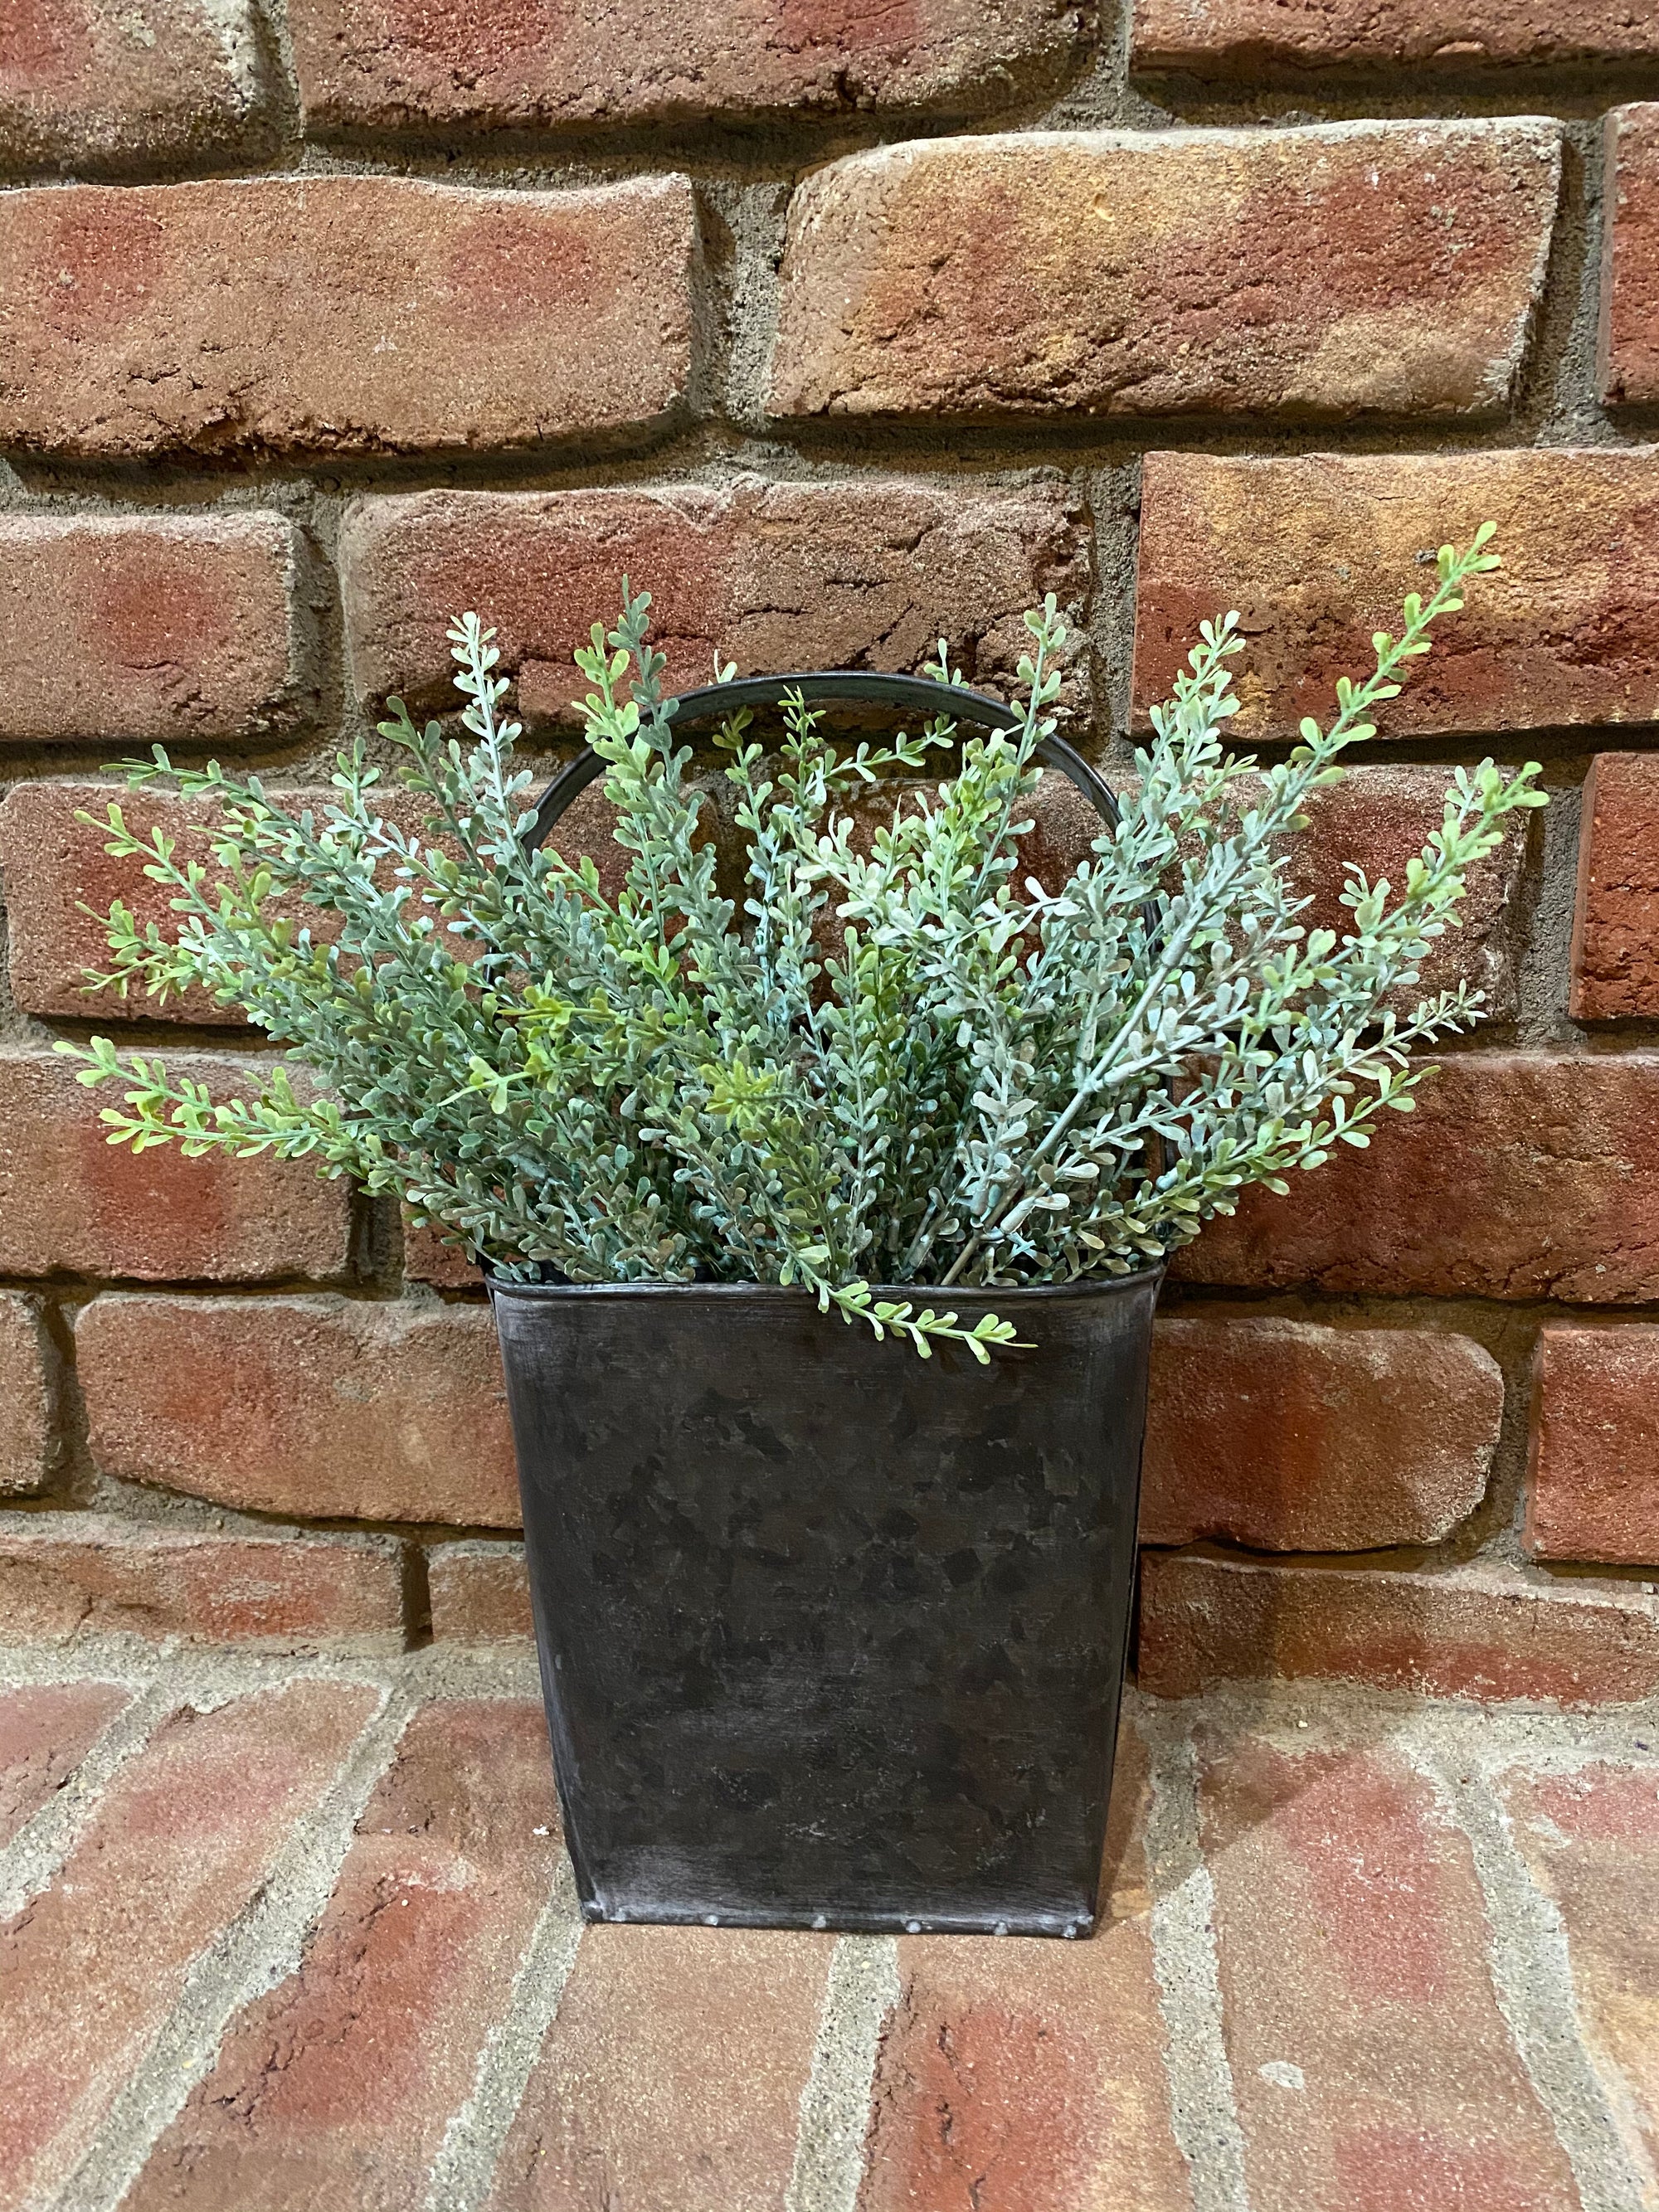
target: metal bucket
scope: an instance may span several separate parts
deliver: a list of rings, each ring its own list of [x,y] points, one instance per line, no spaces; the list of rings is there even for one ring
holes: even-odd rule
[[[1088,1936],[1094,1922],[1131,1602],[1151,1327],[1162,1270],[1062,1287],[948,1294],[967,1322],[995,1310],[1035,1348],[994,1352],[988,1368],[947,1345],[929,1359],[823,1314],[802,1291],[745,1285],[491,1285],[517,1450],[541,1670],[568,1839],[589,1918],[750,1926]]]

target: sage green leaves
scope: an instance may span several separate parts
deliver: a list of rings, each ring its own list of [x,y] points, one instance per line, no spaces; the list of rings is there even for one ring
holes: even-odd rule
[[[1336,718],[1272,766],[1224,752],[1237,618],[1206,624],[1122,796],[1120,820],[1056,892],[1020,875],[1041,740],[1052,728],[1069,633],[1053,600],[1030,616],[1019,728],[958,743],[946,690],[937,718],[884,745],[841,744],[798,697],[770,739],[743,713],[720,732],[728,808],[748,855],[723,870],[691,748],[675,738],[642,593],[576,658],[591,688],[583,709],[628,862],[609,894],[593,862],[522,848],[532,807],[492,634],[471,615],[453,628],[463,734],[390,706],[405,800],[392,819],[366,744],[340,756],[329,805],[308,811],[219,768],[174,769],[162,751],[125,773],[216,804],[197,853],[133,834],[112,806],[107,843],[172,894],[168,928],[112,909],[108,988],[162,998],[196,984],[246,1012],[289,1055],[255,1094],[223,1101],[100,1038],[82,1049],[82,1082],[125,1081],[124,1106],[105,1109],[112,1142],[311,1158],[441,1225],[510,1278],[553,1265],[574,1282],[708,1279],[788,1284],[924,1354],[943,1339],[984,1360],[1015,1332],[994,1315],[968,1327],[949,1293],[1126,1273],[1163,1259],[1256,1182],[1277,1190],[1411,1098],[1425,1070],[1410,1051],[1479,1019],[1480,994],[1461,988],[1395,1012],[1510,812],[1543,804],[1536,769],[1456,770],[1439,827],[1395,887],[1351,874],[1342,931],[1307,928],[1288,864],[1309,795],[1331,782],[1472,577],[1497,565],[1486,526],[1466,552],[1442,548],[1434,592],[1406,599],[1399,636],[1378,632],[1371,674],[1339,685]],[[914,780],[902,805],[865,796],[893,771]]]

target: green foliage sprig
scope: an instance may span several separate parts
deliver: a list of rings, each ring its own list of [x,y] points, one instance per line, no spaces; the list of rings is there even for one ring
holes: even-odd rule
[[[593,861],[523,848],[532,815],[492,631],[468,614],[450,632],[470,745],[392,701],[380,731],[404,750],[402,782],[426,805],[428,833],[412,837],[380,810],[380,775],[361,742],[340,757],[327,810],[293,813],[257,779],[154,760],[125,764],[132,787],[164,779],[218,805],[199,859],[159,830],[145,841],[110,806],[107,848],[173,892],[170,933],[112,908],[108,987],[164,999],[194,984],[246,1012],[310,1074],[302,1091],[280,1066],[252,1096],[225,1101],[100,1037],[82,1049],[83,1083],[125,1079],[125,1107],[105,1109],[111,1142],[305,1158],[399,1198],[514,1279],[551,1265],[576,1283],[709,1278],[805,1285],[824,1307],[928,1349],[952,1339],[982,1359],[1014,1329],[992,1315],[967,1328],[937,1292],[1127,1273],[1163,1259],[1255,1182],[1274,1189],[1414,1101],[1407,1049],[1478,1019],[1480,993],[1441,993],[1402,1020],[1387,1008],[1455,913],[1470,864],[1498,845],[1510,811],[1542,804],[1536,769],[1456,770],[1440,826],[1392,887],[1351,875],[1344,933],[1304,928],[1286,851],[1310,793],[1341,778],[1336,764],[1474,574],[1497,566],[1486,525],[1467,551],[1442,548],[1433,594],[1407,599],[1401,635],[1377,633],[1372,674],[1338,684],[1338,715],[1273,767],[1224,753],[1238,618],[1206,625],[1144,751],[1120,818],[1057,894],[1015,877],[1068,633],[1053,600],[1030,616],[1019,728],[964,742],[957,774],[860,845],[846,802],[889,769],[917,772],[957,734],[949,710],[886,748],[840,749],[799,696],[787,702],[781,751],[769,755],[740,713],[720,733],[749,854],[742,901],[722,895],[685,744],[676,743],[643,593],[576,659],[592,688],[582,708],[629,862],[623,890],[607,899]],[[303,920],[309,907],[336,918],[323,935]],[[930,675],[956,683],[943,643]]]

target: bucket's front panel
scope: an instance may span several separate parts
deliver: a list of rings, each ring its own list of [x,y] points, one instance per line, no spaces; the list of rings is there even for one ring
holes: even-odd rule
[[[1129,1587],[1151,1291],[1138,1302],[1055,1301],[1041,1310],[1042,1346],[982,1369],[950,1352],[927,1364],[789,1299],[650,1300],[498,1300],[562,1785],[582,1880],[608,1915],[858,1924],[1074,1925],[1092,1910]]]

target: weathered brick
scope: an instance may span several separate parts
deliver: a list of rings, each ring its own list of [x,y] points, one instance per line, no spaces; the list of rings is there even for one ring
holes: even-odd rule
[[[1175,1273],[1184,1280],[1273,1289],[1312,1284],[1329,1291],[1386,1295],[1444,1294],[1610,1304],[1659,1298],[1659,1057],[1452,1053],[1421,1085],[1411,1115],[1384,1114],[1368,1151],[1341,1147],[1328,1166],[1296,1176],[1285,1199],[1257,1188],[1244,1194],[1236,1216],[1216,1219],[1177,1258]]]
[[[1599,364],[1601,395],[1608,404],[1650,404],[1659,399],[1659,103],[1649,102],[1614,109],[1605,122],[1606,210],[1603,226]]]
[[[1650,1764],[1632,1768],[1595,1763],[1569,1775],[1511,1773],[1500,1784],[1516,1844],[1559,1914],[1566,1936],[1577,2021],[1593,2063],[1602,2078],[1614,2124],[1636,2139],[1628,2144],[1638,2169],[1659,2165],[1659,1777]]]
[[[599,1925],[588,1929],[503,2150],[486,2212],[560,2212],[602,2204],[675,2207],[675,2212],[757,2212],[781,2203],[791,2175],[801,2094],[808,2079],[833,1937],[779,1932]]]
[[[1577,886],[1573,934],[1570,1012],[1578,1021],[1659,1017],[1659,755],[1607,753],[1595,757],[1583,788]]]
[[[1565,1583],[1485,1562],[1435,1571],[1316,1568],[1150,1552],[1142,1558],[1139,1668],[1141,1687],[1158,1696],[1187,1697],[1221,1680],[1273,1678],[1340,1680],[1417,1694],[1491,1701],[1550,1699],[1573,1709],[1641,1699],[1659,1692],[1659,1601],[1626,1583]]]
[[[592,10],[507,8],[413,11],[396,0],[290,0],[289,16],[307,124],[313,131],[428,130],[457,125],[538,129],[738,120],[777,112],[915,110],[965,113],[1052,91],[1062,79],[1088,11],[1061,0],[1017,0],[988,11],[968,0],[909,0],[898,9],[869,10],[852,0],[757,0],[736,10],[709,3],[672,8],[660,0],[616,0]]]
[[[309,625],[301,542],[292,526],[280,516],[258,513],[169,517],[0,515],[0,743],[88,743],[131,749],[193,739],[224,743],[285,731],[314,708],[317,694],[308,667]]]
[[[1274,1318],[1215,1319],[1173,1316],[1159,1320],[1155,1334],[1141,1515],[1142,1541],[1176,1545],[1202,1535],[1225,1538],[1255,1550],[1352,1551],[1439,1540],[1481,1500],[1498,1437],[1504,1395],[1501,1371],[1490,1354],[1470,1339],[1432,1329],[1336,1328]]]
[[[472,1642],[513,1641],[530,1637],[533,1627],[525,1554],[521,1547],[477,1542],[436,1546],[428,1555],[432,1632],[434,1640]]]
[[[1200,1770],[1200,1836],[1212,1875],[1224,2034],[1243,2140],[1245,2185],[1255,2212],[1348,2212],[1357,2203],[1580,2212],[1573,2172],[1498,2002],[1486,1954],[1487,1909],[1468,1840],[1444,1816],[1431,1788],[1396,1752],[1361,1743],[1296,1740],[1292,1749],[1261,1735],[1210,1741]]]
[[[689,374],[694,213],[689,183],[672,176],[566,192],[477,191],[399,178],[343,174],[16,192],[0,196],[0,441],[25,449],[108,459],[186,450],[215,456],[267,453],[490,450],[647,427],[677,407]]]
[[[292,1826],[325,1791],[377,1701],[373,1690],[313,1682],[232,1699],[209,1711],[180,1705],[112,1781],[56,1878],[0,1932],[0,1972],[6,1991],[7,2035],[0,2042],[0,2207],[6,2212],[58,2195],[107,2112],[112,2100],[167,2017],[198,1954],[255,1897]]]
[[[119,1103],[119,1086],[89,1091],[76,1080],[74,1064],[49,1052],[0,1051],[0,1114],[9,1137],[0,1153],[0,1273],[27,1276],[72,1275],[151,1280],[259,1281],[295,1277],[329,1279],[344,1273],[349,1259],[349,1200],[344,1183],[324,1182],[308,1164],[214,1158],[187,1159],[173,1146],[138,1152],[109,1144],[100,1115]],[[166,1058],[169,1075],[206,1082],[222,1097],[250,1081],[249,1063],[183,1052]]]
[[[76,1322],[76,1364],[88,1415],[92,1457],[106,1474],[183,1490],[229,1506],[315,1517],[515,1527],[520,1520],[514,1457],[492,1318],[484,1306],[345,1300],[331,1295],[253,1300],[119,1295],[93,1300]]]
[[[445,1289],[477,1289],[482,1283],[481,1271],[466,1249],[447,1240],[441,1231],[432,1226],[416,1227],[404,1212],[403,1272],[407,1279]]]
[[[132,1692],[112,1682],[80,1682],[9,1688],[0,1699],[0,1847],[3,1847],[73,1775],[98,1735],[131,1701]]]
[[[0,1292],[0,1493],[21,1493],[38,1490],[48,1477],[54,1455],[52,1362],[38,1306],[31,1299],[13,1292]]]
[[[223,152],[246,143],[258,120],[260,92],[255,27],[251,0],[145,0],[141,11],[120,0],[8,0],[0,60],[0,166],[9,171],[113,172]]]
[[[13,1516],[0,1530],[0,1618],[12,1640],[62,1643],[84,1632],[212,1643],[262,1643],[289,1650],[343,1644],[396,1650],[402,1643],[402,1578],[397,1546],[386,1540],[321,1539],[294,1533],[263,1537],[163,1528],[88,1512]]]
[[[623,574],[653,594],[653,641],[668,657],[667,682],[681,690],[710,683],[715,647],[744,674],[825,668],[918,669],[944,635],[971,681],[1006,684],[1030,641],[1020,616],[1051,589],[1069,604],[1085,599],[1089,580],[1085,533],[1062,489],[945,492],[900,483],[769,483],[747,477],[728,490],[700,487],[518,494],[440,491],[360,500],[348,512],[341,538],[344,601],[355,686],[366,701],[399,692],[422,708],[455,705],[447,627],[458,610],[458,592],[497,629],[503,668],[516,677],[518,708],[531,723],[568,718],[588,687],[571,662],[595,621],[616,619]]]
[[[1453,75],[1508,65],[1565,66],[1649,61],[1659,52],[1659,38],[1645,13],[1621,0],[1590,0],[1566,13],[1541,0],[1212,0],[1201,9],[1181,0],[1136,0],[1132,37],[1132,69],[1148,73],[1178,71],[1208,77],[1292,81],[1311,72],[1370,73],[1417,67]]]
[[[558,1869],[559,1826],[544,1723],[538,1704],[458,1698],[423,1706],[404,1734],[396,1758],[359,1821],[331,1899],[295,1972],[232,2021],[211,2070],[194,2087],[123,2203],[134,2212],[321,2212],[349,2203],[357,2212],[418,2212],[447,2122],[471,2094],[480,2047],[506,2007],[514,1972]]]
[[[1559,149],[1554,125],[1522,121],[1352,124],[1265,131],[1047,133],[927,141],[854,155],[809,177],[793,199],[770,402],[777,416],[1285,411],[1309,415],[1491,413],[1513,390],[1541,282],[1559,187]]]
[[[1236,684],[1241,711],[1228,726],[1234,741],[1292,740],[1302,716],[1332,717],[1336,677],[1372,665],[1371,633],[1398,630],[1403,595],[1425,586],[1425,564],[1443,541],[1467,544],[1483,520],[1496,521],[1502,570],[1474,580],[1465,610],[1437,627],[1433,653],[1414,663],[1401,693],[1376,717],[1383,738],[1651,719],[1659,690],[1659,555],[1650,522],[1659,495],[1659,447],[1613,450],[1533,449],[1449,454],[1245,459],[1191,453],[1149,454],[1144,465],[1133,694],[1137,720],[1168,693],[1203,620],[1237,608],[1249,641]]]
[[[900,1998],[880,2039],[857,2212],[969,2212],[977,2204],[1060,2212],[1060,2208],[1110,2207],[1120,2212],[1188,2212],[1194,2201],[1187,2166],[1173,2138],[1164,2059],[1166,2043],[1152,1954],[1150,1875],[1145,1839],[1148,1792],[1146,1754],[1130,1725],[1121,1730],[1105,1862],[1114,1893],[1091,1941],[1076,1943],[969,1937],[900,1937],[897,1945]]]
[[[1535,1357],[1525,1541],[1533,1555],[1545,1559],[1659,1565],[1659,1328],[1632,1325],[1620,1328],[1550,1322],[1540,1331]]]

